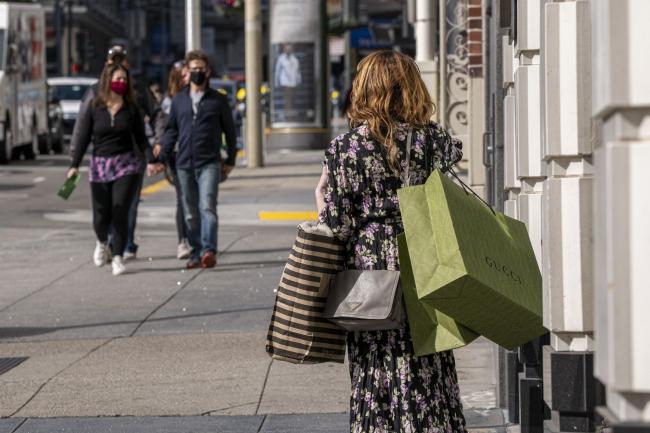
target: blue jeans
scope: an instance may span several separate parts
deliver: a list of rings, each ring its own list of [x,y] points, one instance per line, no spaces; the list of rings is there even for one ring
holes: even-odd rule
[[[187,233],[186,224],[184,216],[183,206],[182,201],[182,192],[179,180],[176,171],[174,171],[174,186],[176,193],[176,212],[175,216],[178,240],[179,244],[187,239]]]
[[[189,169],[176,169],[181,191],[181,197],[186,224],[187,236],[192,251],[191,256],[194,260],[207,252],[217,253],[218,216],[216,211],[221,170],[219,161],[206,164],[199,168]]]
[[[137,253],[138,246],[135,242],[135,232],[137,221],[138,208],[141,200],[141,192],[146,168],[146,164],[142,161],[137,180],[136,192],[129,209],[128,216],[128,230],[126,248],[126,252]]]

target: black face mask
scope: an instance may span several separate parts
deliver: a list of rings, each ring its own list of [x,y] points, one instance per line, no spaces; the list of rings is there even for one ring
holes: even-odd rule
[[[206,81],[207,75],[205,71],[191,71],[190,76],[190,81],[195,84],[199,86],[203,85]]]

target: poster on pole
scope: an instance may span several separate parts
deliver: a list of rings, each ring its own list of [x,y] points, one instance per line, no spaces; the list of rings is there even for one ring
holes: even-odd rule
[[[322,42],[320,38],[320,8],[318,0],[271,0],[271,7],[270,57],[271,95],[271,127],[304,127],[319,126],[320,110],[320,95],[319,88],[322,78],[322,67],[319,63]]]
[[[314,123],[316,116],[315,98],[314,55],[314,43],[281,43],[272,45],[272,50],[274,62],[273,75],[273,96],[272,119],[274,123],[280,122],[303,123]]]

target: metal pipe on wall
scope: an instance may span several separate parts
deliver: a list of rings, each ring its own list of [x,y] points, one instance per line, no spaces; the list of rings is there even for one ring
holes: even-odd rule
[[[438,121],[443,128],[447,127],[446,117],[448,93],[447,92],[447,48],[446,39],[447,35],[446,20],[446,0],[439,0],[439,35],[440,44],[439,57],[440,61],[439,78],[439,96],[438,117]]]
[[[410,0],[408,4],[408,9],[409,21],[413,24],[416,44],[416,61],[419,65],[422,77],[428,89],[432,99],[438,109],[439,88],[439,74],[436,56],[436,7],[434,2],[430,0]],[[435,120],[439,114],[439,109],[433,115]]]

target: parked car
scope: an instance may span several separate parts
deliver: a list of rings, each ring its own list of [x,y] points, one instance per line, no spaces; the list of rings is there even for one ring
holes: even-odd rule
[[[61,109],[63,118],[63,133],[65,140],[69,141],[71,137],[75,122],[78,116],[81,100],[87,89],[97,83],[98,79],[90,77],[56,77],[54,78],[48,78],[47,82],[50,89],[50,103],[58,103]]]
[[[39,149],[40,153],[49,153],[50,150],[57,154],[62,154],[64,145],[63,114],[60,102],[51,96],[52,92],[50,88],[48,88],[48,133],[45,139],[41,139],[39,143]]]
[[[236,128],[237,133],[238,149],[243,149],[242,119],[242,114],[239,109],[239,105],[237,99],[238,85],[236,81],[215,78],[211,78],[209,82],[210,87],[218,91],[227,96]]]

